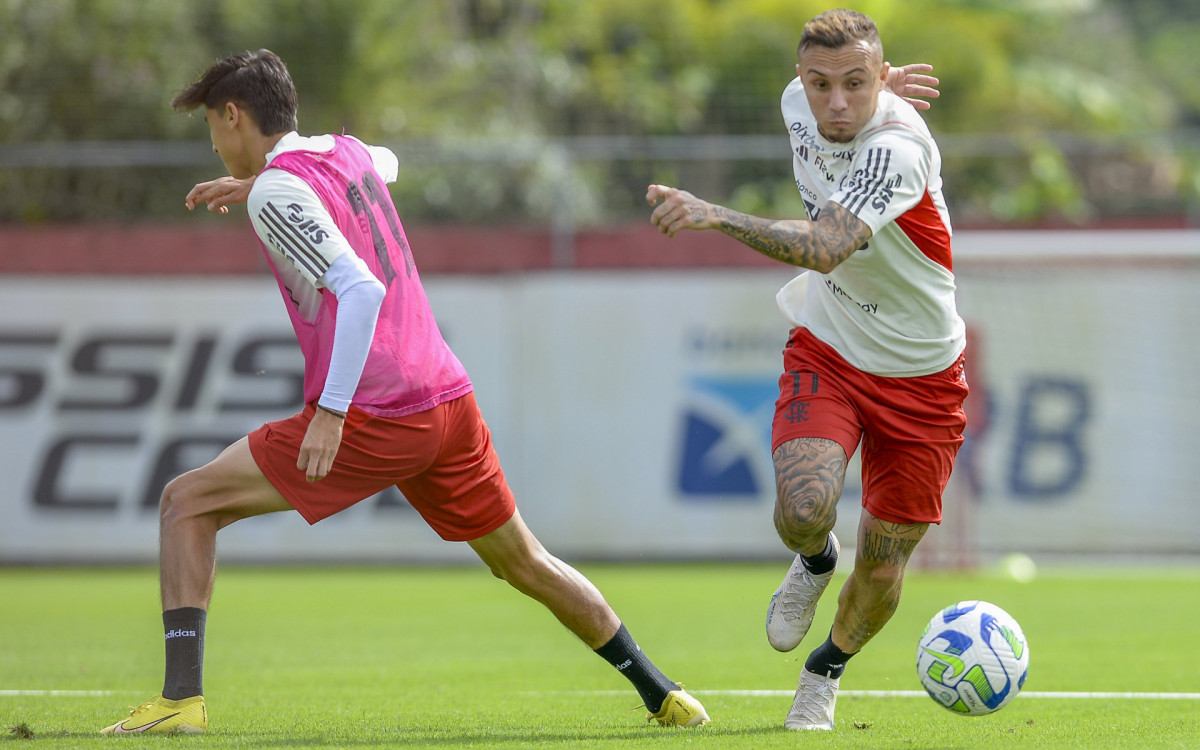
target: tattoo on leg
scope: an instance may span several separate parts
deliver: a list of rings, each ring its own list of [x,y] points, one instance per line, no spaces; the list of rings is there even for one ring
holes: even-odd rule
[[[901,524],[884,521],[868,514],[860,526],[859,547],[856,558],[855,568],[842,591],[835,626],[839,639],[838,647],[851,651],[858,651],[879,632],[894,614],[898,606],[902,589],[904,569],[914,549],[927,530],[929,524]]]
[[[847,620],[844,624],[844,628],[849,640],[848,648],[860,647],[864,644],[871,639],[880,626],[873,624],[867,613],[855,603],[848,614]]]
[[[863,548],[860,554],[864,561],[877,565],[905,565],[925,532],[928,524],[898,524],[880,521],[879,525],[883,528],[883,533],[874,532],[869,528],[864,529],[862,542]]]
[[[836,516],[836,505],[843,488],[847,459],[845,452],[836,441],[812,438],[803,438],[786,442],[773,453],[777,487],[777,500],[774,517],[776,528],[782,540],[792,551],[803,552],[803,548],[812,546],[832,529]]]
[[[858,651],[879,632],[894,614],[898,606],[899,598],[898,594],[888,598],[879,604],[883,612],[868,612],[857,602],[852,603],[845,622],[841,624],[848,641],[845,647]]]

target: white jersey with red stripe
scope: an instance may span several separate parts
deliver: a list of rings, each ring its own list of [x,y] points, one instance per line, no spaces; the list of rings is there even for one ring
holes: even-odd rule
[[[786,88],[780,105],[791,143],[796,184],[812,221],[830,200],[844,207],[872,229],[872,238],[829,273],[806,272],[795,278],[777,295],[780,308],[793,324],[804,326],[860,370],[881,376],[910,377],[938,372],[953,364],[965,348],[965,326],[956,309],[949,215],[941,193],[940,153],[924,121],[911,105],[889,92],[881,92],[876,113],[851,142],[833,143],[820,135],[799,77]]]

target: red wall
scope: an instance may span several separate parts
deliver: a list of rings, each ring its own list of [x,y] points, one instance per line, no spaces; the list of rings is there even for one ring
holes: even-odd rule
[[[102,274],[125,275],[196,274],[253,274],[267,270],[260,249],[247,220],[233,218],[218,225],[82,225],[29,227],[17,225],[0,226],[0,274]],[[601,231],[584,231],[574,235],[570,267],[588,269],[733,267],[761,267],[778,265],[718,232],[688,232],[669,239],[647,223]],[[417,226],[405,228],[421,273],[487,273],[553,269],[556,265],[552,236],[544,229]]]

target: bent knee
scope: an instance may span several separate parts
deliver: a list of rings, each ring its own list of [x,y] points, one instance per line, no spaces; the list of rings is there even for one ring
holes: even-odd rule
[[[187,505],[185,498],[188,494],[187,488],[186,475],[181,475],[168,482],[161,493],[159,505],[160,516],[163,520],[174,519],[179,517]]]
[[[177,523],[185,520],[203,517],[223,515],[223,511],[216,504],[217,496],[205,483],[198,471],[191,471],[177,477],[167,483],[160,497],[159,509],[160,519],[163,524]]]
[[[557,574],[548,553],[525,550],[522,554],[510,556],[501,561],[490,564],[492,574],[523,593],[527,593],[540,587],[540,583]]]
[[[491,574],[496,578],[502,580],[507,580],[503,570],[493,565],[488,565]]]
[[[816,507],[804,504],[788,503],[782,500],[776,504],[774,515],[774,525],[779,536],[786,542],[824,538],[834,527],[836,516],[829,513],[820,513]]]

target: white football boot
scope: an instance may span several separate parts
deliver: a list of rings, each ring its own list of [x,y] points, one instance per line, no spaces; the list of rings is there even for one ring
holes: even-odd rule
[[[785,721],[785,728],[793,730],[832,730],[834,723],[834,711],[840,678],[833,678],[813,673],[802,668],[794,701]]]
[[[833,576],[834,570],[818,575],[810,574],[801,556],[797,555],[784,579],[772,597],[767,611],[766,630],[769,644],[778,651],[787,652],[795,649],[806,635],[814,618],[817,603]],[[835,535],[830,533],[835,550],[840,555],[840,545]]]

